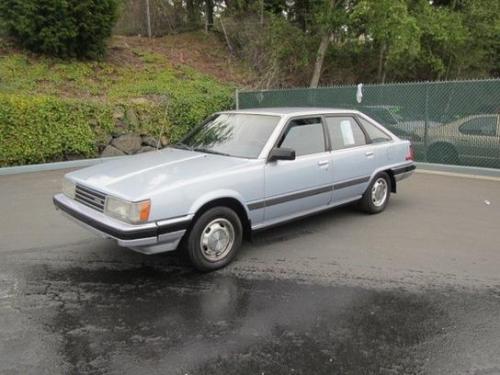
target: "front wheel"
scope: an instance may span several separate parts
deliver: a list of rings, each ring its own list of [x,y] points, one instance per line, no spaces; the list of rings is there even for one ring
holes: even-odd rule
[[[215,207],[206,211],[197,219],[188,236],[187,243],[187,251],[190,259],[195,268],[203,272],[213,271],[222,268],[231,262],[240,246],[242,241],[243,230],[241,221],[236,213],[231,209],[227,207]]]
[[[373,214],[378,213],[383,211],[387,205],[389,200],[391,189],[391,181],[387,173],[383,172],[375,177],[365,192],[360,202],[361,209],[368,213]]]

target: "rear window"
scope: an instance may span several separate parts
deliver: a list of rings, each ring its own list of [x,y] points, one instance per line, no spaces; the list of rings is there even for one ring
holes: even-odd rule
[[[359,117],[359,119],[370,139],[373,143],[378,143],[390,141],[392,139],[386,133],[368,121],[361,117]]]
[[[332,150],[339,150],[363,145],[367,144],[365,135],[356,121],[351,117],[326,117],[326,123],[332,145]]]

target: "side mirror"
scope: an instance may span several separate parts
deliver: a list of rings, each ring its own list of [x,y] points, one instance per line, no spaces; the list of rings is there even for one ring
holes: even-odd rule
[[[268,161],[287,160],[295,160],[296,156],[295,150],[288,148],[273,148],[270,152],[268,157]]]

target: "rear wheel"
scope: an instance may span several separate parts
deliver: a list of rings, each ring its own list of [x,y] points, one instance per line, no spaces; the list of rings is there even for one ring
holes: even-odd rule
[[[240,246],[242,241],[243,228],[238,215],[231,209],[227,207],[214,207],[203,213],[196,221],[188,236],[187,243],[187,251],[190,259],[195,268],[203,272],[211,271],[222,268],[231,262]]]
[[[389,200],[391,189],[391,181],[387,173],[382,172],[374,178],[365,192],[360,202],[360,208],[366,212],[372,214],[378,213],[383,211],[387,205]]]
[[[458,154],[454,147],[450,144],[438,144],[429,148],[427,157],[429,162],[433,163],[444,164],[451,164],[453,165],[458,164],[459,161]]]

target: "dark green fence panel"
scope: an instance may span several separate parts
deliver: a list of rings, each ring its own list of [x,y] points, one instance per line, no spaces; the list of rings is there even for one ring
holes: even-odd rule
[[[417,160],[438,163],[500,168],[500,78],[490,80],[404,83],[373,85],[363,85],[362,90],[362,100],[359,104],[356,98],[357,86],[326,87],[314,89],[298,89],[242,92],[238,93],[239,108],[292,107],[312,107],[355,108],[367,114],[385,126],[401,138],[412,140],[417,152]]]

